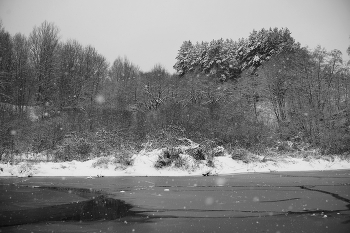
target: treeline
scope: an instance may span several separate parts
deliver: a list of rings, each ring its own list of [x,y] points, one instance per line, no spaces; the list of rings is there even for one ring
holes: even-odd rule
[[[278,139],[282,140],[307,142],[316,147],[323,148],[323,152],[336,153],[350,151],[350,62],[343,62],[341,51],[335,49],[329,52],[319,46],[312,51],[302,47],[294,41],[288,29],[276,29],[253,31],[247,39],[241,39],[237,42],[230,40],[214,40],[210,43],[205,42],[193,44],[189,41],[185,41],[181,47],[174,67],[180,76],[184,76],[196,74],[206,75],[222,82],[228,81],[222,87],[234,84],[230,90],[234,92],[235,98],[230,98],[231,102],[236,98],[239,102],[246,101],[243,105],[247,108],[251,108],[248,114],[243,114],[243,118],[246,123],[250,116],[255,116],[254,124],[268,121],[275,124]],[[234,115],[234,113],[242,113],[242,107],[234,109],[230,109],[227,115]],[[273,116],[273,121],[267,119],[268,109],[272,110]],[[350,45],[347,51],[350,56]]]
[[[0,25],[0,101],[1,105],[0,120],[0,153],[47,152],[60,159],[84,158],[93,154],[97,156],[120,152],[125,153],[136,150],[145,145],[166,146],[174,143],[175,138],[188,137],[199,142],[207,140],[232,147],[259,148],[274,147],[278,141],[290,141],[297,144],[306,143],[320,148],[329,153],[342,153],[350,150],[349,121],[350,70],[348,64],[343,64],[340,50],[328,52],[319,47],[311,52],[294,41],[287,29],[276,29],[253,31],[247,39],[241,39],[237,42],[230,40],[215,40],[209,43],[204,42],[195,44],[184,42],[179,51],[174,69],[179,73],[171,75],[160,65],[155,65],[151,71],[144,72],[126,58],[118,58],[111,64],[91,46],[83,46],[74,40],[60,41],[58,28],[52,23],[44,22],[39,27],[35,27],[28,37],[21,34],[11,35]]]

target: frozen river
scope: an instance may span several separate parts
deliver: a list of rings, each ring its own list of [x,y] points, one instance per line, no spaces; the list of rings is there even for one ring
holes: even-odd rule
[[[239,174],[223,176],[194,177],[105,177],[90,179],[83,177],[70,177],[0,178],[0,232],[165,232],[319,232],[350,232],[350,170],[338,170],[336,171],[261,173]]]

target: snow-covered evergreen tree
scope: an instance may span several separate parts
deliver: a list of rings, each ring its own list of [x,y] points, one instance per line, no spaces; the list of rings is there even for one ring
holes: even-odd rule
[[[185,41],[180,48],[179,53],[178,51],[178,56],[176,57],[177,61],[175,65],[174,64],[174,68],[178,73],[179,75],[183,75],[189,71],[190,69],[190,63],[191,63],[190,59],[190,55],[191,51],[193,48],[191,41]]]
[[[253,31],[247,39],[241,39],[237,42],[230,40],[214,40],[209,43],[206,42],[198,43],[194,46],[190,41],[186,41],[181,45],[177,58],[176,56],[177,61],[174,67],[181,76],[187,73],[196,72],[201,72],[212,75],[223,81],[230,79],[237,79],[243,71],[252,68],[253,72],[265,62],[269,60],[271,57],[284,51],[289,51],[299,46],[294,41],[288,29],[271,28],[268,30],[263,29],[259,31]]]

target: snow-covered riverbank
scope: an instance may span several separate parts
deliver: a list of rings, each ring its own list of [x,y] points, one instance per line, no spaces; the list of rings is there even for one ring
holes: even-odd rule
[[[117,163],[113,156],[96,158],[83,162],[79,161],[61,162],[33,162],[25,161],[17,163],[0,163],[0,176],[16,176],[20,177],[35,176],[85,176],[90,178],[101,176],[193,176],[206,174],[211,175],[218,175],[253,172],[302,171],[325,170],[350,169],[350,161],[342,159],[336,156],[320,158],[298,158],[287,156],[280,156],[277,158],[264,159],[264,156],[258,156],[252,161],[247,162],[240,160],[234,160],[231,155],[226,153],[222,156],[214,157],[210,167],[206,160],[201,161],[195,160],[189,154],[180,154],[182,166],[178,166],[172,165],[156,169],[155,165],[160,156],[164,153],[164,149],[157,149],[149,151],[141,151],[132,157],[133,165],[127,166]]]

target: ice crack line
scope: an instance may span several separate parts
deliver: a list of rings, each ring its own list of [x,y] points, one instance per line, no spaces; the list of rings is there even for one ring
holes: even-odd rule
[[[342,201],[349,203],[348,205],[346,205],[349,210],[350,210],[350,204],[350,200],[346,198],[341,196],[338,194],[322,190],[316,189],[310,187],[304,186],[300,186],[301,189],[312,191],[323,193],[330,195],[335,198]]]

